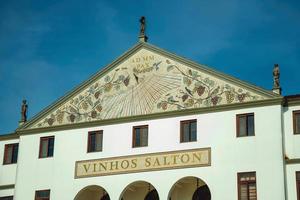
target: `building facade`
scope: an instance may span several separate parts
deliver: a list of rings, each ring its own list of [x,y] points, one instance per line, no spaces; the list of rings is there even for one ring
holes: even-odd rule
[[[211,200],[246,200],[250,199],[271,200],[300,200],[300,95],[285,97],[275,92],[265,90],[175,55],[145,42],[141,41],[105,68],[31,119],[22,124],[14,133],[0,136],[0,155],[4,162],[0,166],[0,199],[28,200],[33,199],[72,200],[97,200],[101,199],[124,200],[159,199],[186,200],[196,199]]]

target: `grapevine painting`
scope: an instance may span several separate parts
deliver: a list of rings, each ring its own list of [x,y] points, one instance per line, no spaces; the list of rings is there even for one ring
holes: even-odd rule
[[[45,127],[99,120],[119,118],[131,116],[136,116],[162,112],[207,107],[212,107],[220,105],[246,102],[265,99],[269,97],[257,94],[244,88],[226,82],[212,75],[207,74],[199,68],[190,67],[171,59],[145,49],[141,49],[125,61],[99,77],[99,78],[51,112],[44,118],[33,124],[31,128]]]

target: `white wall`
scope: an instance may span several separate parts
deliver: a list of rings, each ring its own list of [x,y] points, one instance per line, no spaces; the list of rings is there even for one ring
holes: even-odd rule
[[[296,200],[297,198],[296,181],[296,171],[300,172],[300,164],[294,164],[290,165],[287,165],[286,171],[287,177],[287,185],[290,187],[287,187],[288,200]]]
[[[15,184],[16,179],[17,163],[3,165],[4,157],[4,152],[6,143],[7,144],[19,143],[19,140],[17,139],[11,139],[13,140],[8,140],[0,141],[0,186],[12,185]],[[14,194],[14,189],[2,189],[4,190],[0,190],[0,197],[11,196],[15,195]]]
[[[295,135],[293,132],[293,111],[298,110],[300,110],[300,106],[292,106],[290,107],[285,107],[283,108],[284,112],[283,111],[284,131],[285,153],[286,156],[290,159],[300,159],[300,135]],[[287,192],[288,200],[293,200],[297,199],[296,183],[296,179],[295,175],[296,171],[300,171],[300,165],[299,163],[297,164],[290,164],[286,165],[286,174]]]
[[[4,157],[5,145],[8,144],[19,143],[19,141],[18,139],[14,139],[12,140],[8,140],[0,141],[0,186],[3,185],[7,185],[14,184],[16,175],[17,163],[11,164],[7,164],[3,165]]]
[[[293,132],[293,111],[298,110],[300,110],[300,106],[292,106],[290,107],[285,107],[283,117],[284,115],[284,129],[285,141],[286,155],[287,155],[289,159],[293,159],[300,158],[300,134],[296,134],[296,136]]]
[[[89,185],[99,185],[106,189],[112,200],[118,200],[121,193],[129,184],[140,180],[150,182],[157,190],[161,200],[166,200],[174,183],[186,176],[197,176],[209,185],[213,200],[237,199],[237,172],[256,171],[257,175],[258,199],[284,200],[284,184],[282,150],[281,117],[281,105],[231,111],[220,112],[145,121],[111,125],[80,129],[28,135],[20,137],[19,156],[15,200],[34,199],[34,190],[51,189],[51,200],[72,200],[80,190]],[[205,167],[170,170],[86,178],[74,179],[75,161],[81,160],[159,152],[198,148],[211,146],[212,162],[211,167]],[[236,137],[236,114],[248,113],[255,112],[255,136],[239,138]],[[198,133],[197,142],[185,143],[180,143],[179,138],[180,120],[197,119]],[[132,126],[142,125],[149,124],[149,138],[148,147],[138,148],[131,148],[132,142]],[[87,153],[87,131],[104,130],[103,152]],[[39,143],[40,137],[55,135],[54,158],[38,159]]]
[[[0,190],[0,197],[14,196],[14,189],[3,189],[5,190]]]

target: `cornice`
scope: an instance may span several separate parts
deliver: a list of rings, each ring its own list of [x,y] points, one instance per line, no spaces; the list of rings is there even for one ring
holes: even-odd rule
[[[10,134],[0,135],[0,141],[8,140],[19,139],[20,135],[16,133],[8,133]]]
[[[15,185],[13,184],[9,184],[11,185],[0,185],[0,190],[13,189],[15,188]]]
[[[284,106],[299,106],[300,104],[300,95],[291,95],[289,96],[285,96],[284,99]]]
[[[288,159],[286,160],[286,164],[300,164],[300,158],[295,158],[297,159]]]
[[[188,115],[201,114],[226,111],[256,107],[276,105],[282,105],[282,98],[280,97],[278,98],[249,102],[232,104],[222,105],[212,107],[194,108],[195,109],[180,110],[151,114],[126,117],[113,119],[109,119],[96,121],[79,123],[75,124],[70,124],[58,126],[40,128],[30,129],[16,130],[16,134],[20,135],[35,134],[49,132],[66,130],[83,128],[108,125],[124,123],[146,120],[160,119],[163,118],[176,117]],[[1,136],[0,139],[1,141]]]

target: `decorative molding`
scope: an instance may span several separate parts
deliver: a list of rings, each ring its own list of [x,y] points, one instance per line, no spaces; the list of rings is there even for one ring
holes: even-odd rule
[[[150,115],[133,116],[115,119],[102,120],[98,121],[80,123],[76,124],[70,124],[58,126],[39,128],[35,129],[31,129],[17,130],[17,133],[21,135],[31,134],[35,134],[47,132],[66,130],[83,128],[108,125],[115,124],[146,120],[158,119],[162,118],[175,117],[190,115],[217,112],[221,112],[225,111],[241,109],[257,107],[277,105],[281,105],[282,99],[281,97],[279,98],[250,102],[241,103],[233,104],[223,105],[212,107],[202,108],[198,108],[186,110],[172,111],[160,113],[148,114]]]
[[[286,160],[286,164],[300,164],[300,158],[295,158],[297,159],[288,159]]]
[[[14,189],[15,188],[15,184],[12,184],[8,185],[0,185],[0,190]]]
[[[299,106],[300,104],[300,95],[298,94],[299,95],[295,95],[285,96],[284,99],[284,103],[283,105],[287,107],[292,106]]]
[[[0,141],[8,140],[19,139],[20,135],[16,133],[10,133],[8,134],[0,135]]]

